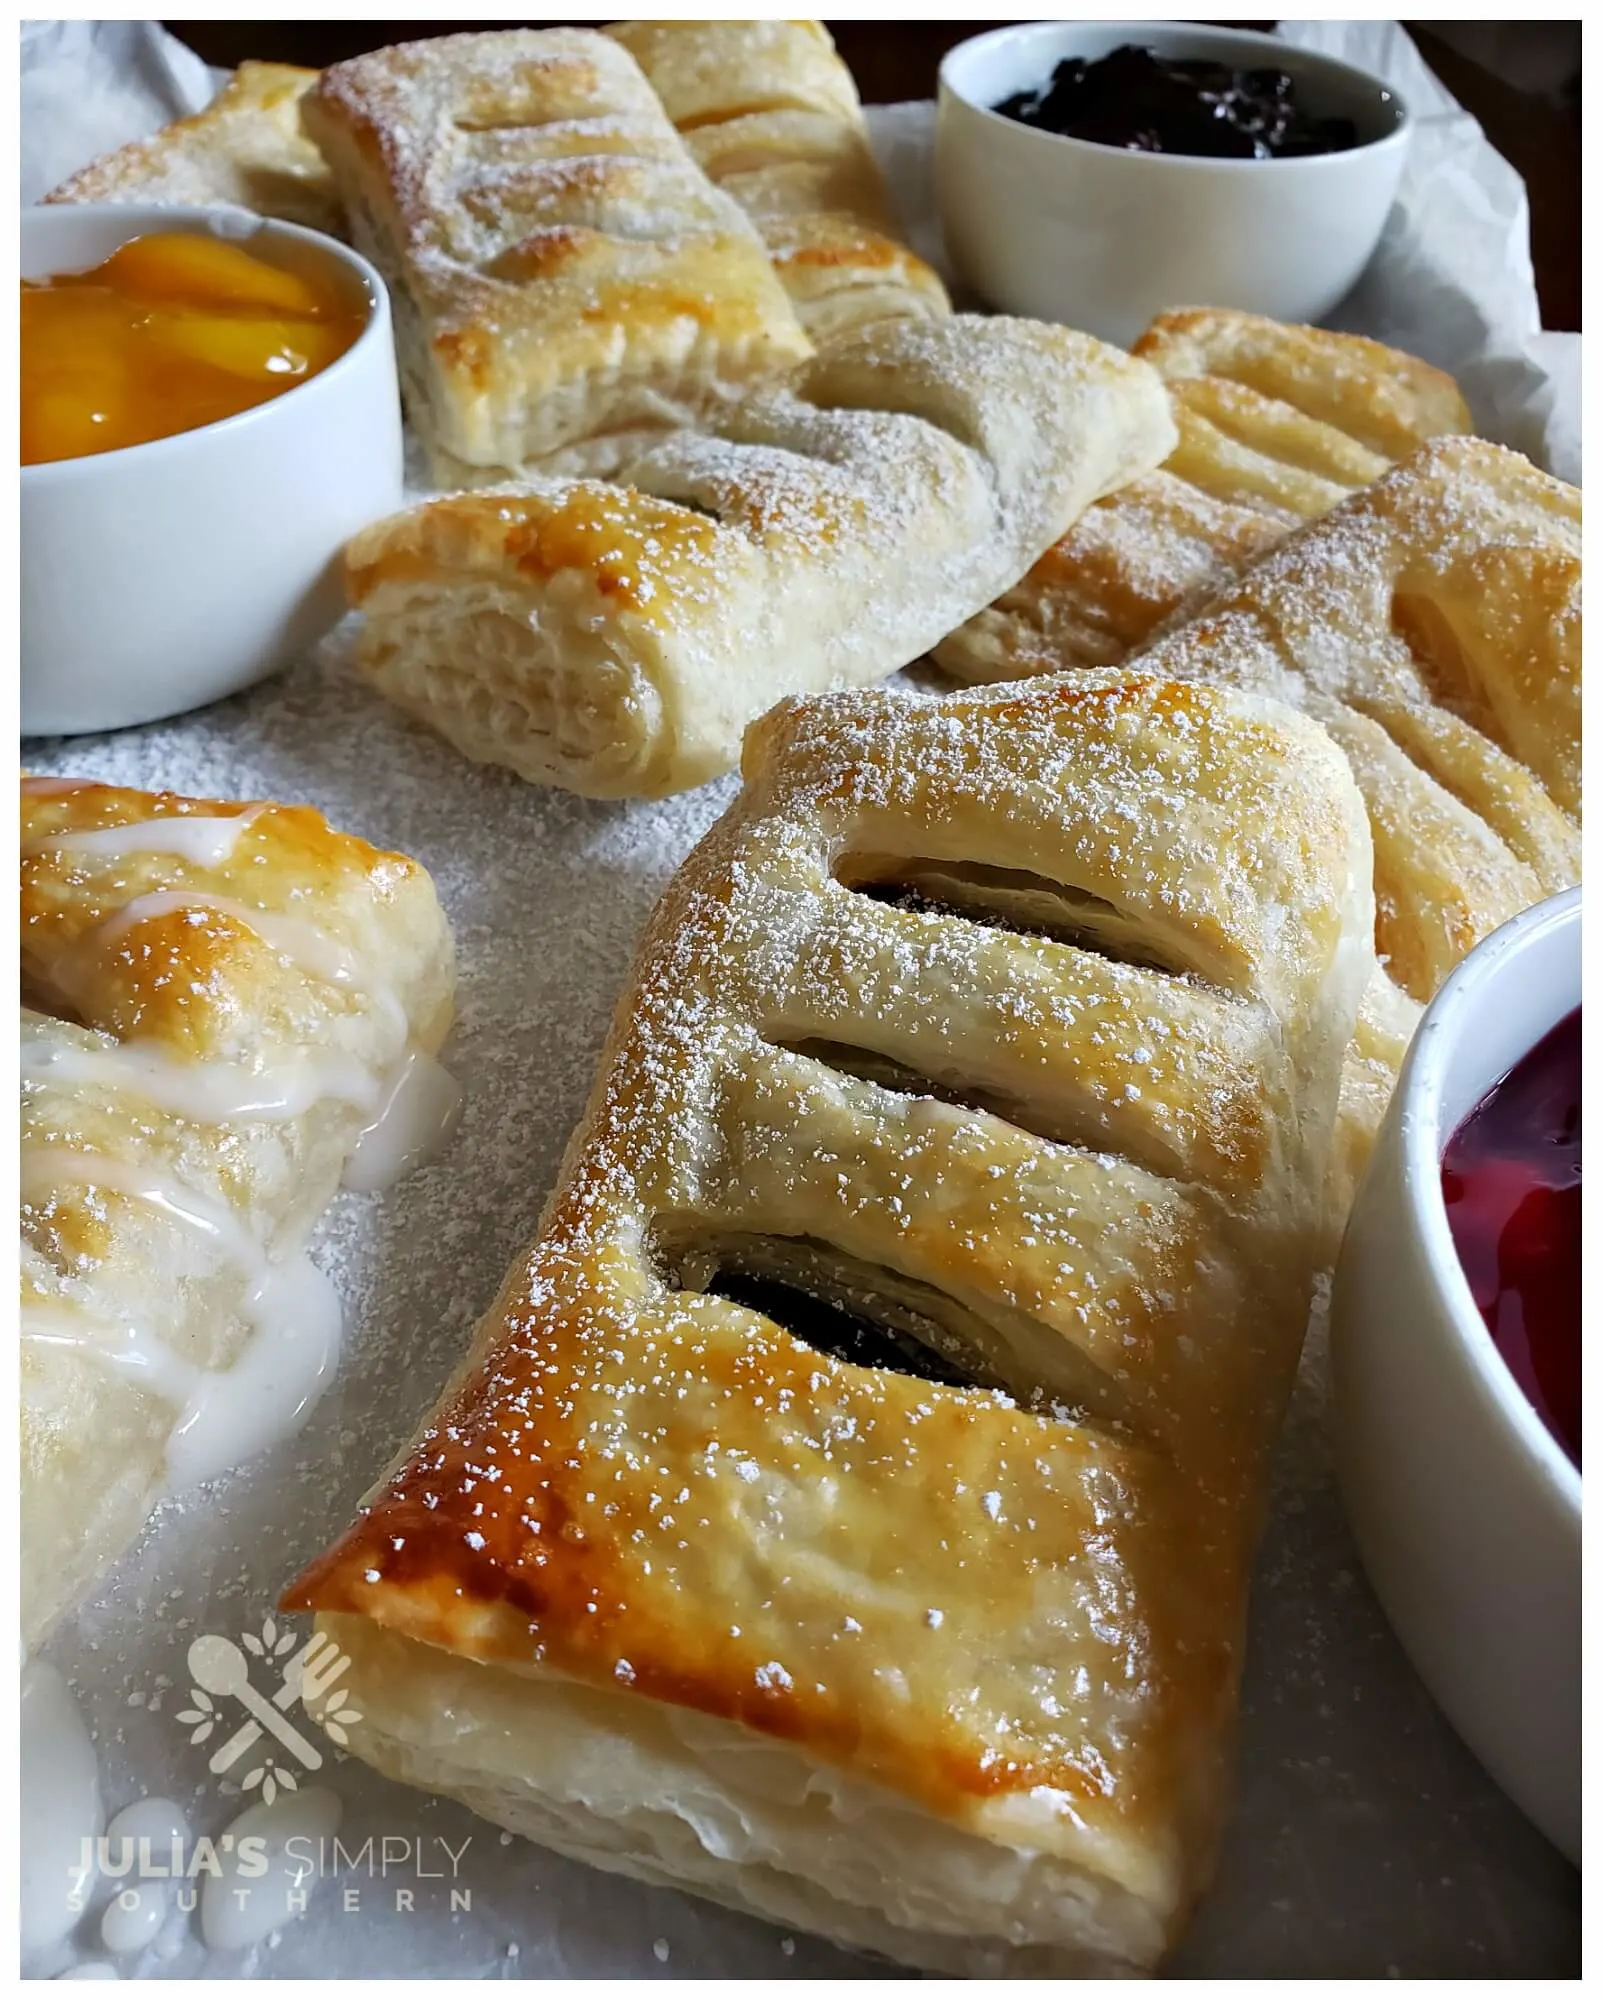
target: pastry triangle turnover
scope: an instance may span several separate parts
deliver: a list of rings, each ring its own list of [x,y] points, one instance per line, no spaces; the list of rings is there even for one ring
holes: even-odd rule
[[[1132,350],[1165,377],[1173,400],[1180,441],[1162,468],[1092,508],[1015,585],[936,648],[936,662],[954,680],[984,682],[1120,661],[1163,624],[1198,606],[1290,531],[1320,516],[1426,442],[1471,429],[1470,415],[1451,378],[1406,354],[1367,339],[1211,308],[1170,313],[1157,319]]]
[[[365,616],[356,661],[379,690],[432,725],[468,756],[595,797],[657,796],[694,786],[735,766],[745,725],[786,695],[878,680],[915,659],[1014,578],[1094,499],[1158,463],[1174,440],[1162,383],[1148,367],[1090,337],[1035,322],[968,316],[881,322],[837,339],[781,393],[753,399],[719,419],[719,436],[677,434],[632,460],[614,486],[584,480],[488,489],[431,501],[358,534],[345,554],[349,597]]]
[[[632,52],[702,170],[752,216],[807,334],[820,345],[843,331],[883,318],[934,317],[950,310],[938,276],[902,243],[890,199],[871,150],[856,85],[821,21],[630,21],[606,30]]]
[[[347,1535],[287,1592],[286,1607],[317,1610],[350,1656],[357,1754],[563,1852],[942,1972],[1098,1973],[1150,1968],[1173,1938],[1206,1873],[1224,1802],[1246,1592],[1269,1447],[1294,1370],[1309,1302],[1342,1055],[1372,962],[1369,834],[1346,764],[1316,726],[1251,694],[1117,676],[927,701],[870,692],[781,707],[750,734],[744,795],[681,870],[652,921],[534,1248],[511,1274],[454,1383]]]
[[[386,1141],[397,1169],[433,1114],[448,1110],[450,1086],[431,1058],[452,1017],[452,941],[429,878],[413,861],[333,831],[307,807],[198,800],[39,777],[22,783],[21,1321],[22,1611],[25,1640],[35,1643],[137,1537],[158,1500],[223,1472],[294,1428],[325,1386],[337,1352],[340,1302],[304,1254],[304,1243],[367,1128],[362,1185],[379,1185]]]
[[[1580,879],[1581,496],[1513,452],[1475,439],[1437,441],[1272,552],[1201,613],[1137,657],[1141,672],[1233,683],[1292,703],[1322,722],[1348,757],[1372,821],[1380,976],[1364,1003],[1343,1096],[1334,1193],[1335,1222],[1343,1220],[1420,1010],[1462,957],[1502,922]]]

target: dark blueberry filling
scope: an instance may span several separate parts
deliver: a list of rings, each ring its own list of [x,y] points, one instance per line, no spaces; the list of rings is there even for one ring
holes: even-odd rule
[[[1358,144],[1357,128],[1350,119],[1312,117],[1297,104],[1294,79],[1285,72],[1269,68],[1238,70],[1213,61],[1165,59],[1139,46],[1124,45],[1097,61],[1073,56],[1060,62],[1044,88],[1019,92],[993,107],[1000,114],[1041,130],[1126,150],[1213,158],[1270,159],[1299,157],[1349,150]]]

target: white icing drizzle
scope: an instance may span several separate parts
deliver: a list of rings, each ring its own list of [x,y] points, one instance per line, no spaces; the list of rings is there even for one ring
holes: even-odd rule
[[[88,1086],[105,1093],[135,1095],[169,1115],[211,1125],[247,1118],[273,1122],[302,1117],[318,1102],[332,1099],[369,1112],[378,1100],[382,1086],[358,1059],[327,1049],[298,1052],[259,1069],[219,1062],[182,1061],[156,1046],[134,1040],[114,1047],[30,1044],[24,1047],[21,1072],[24,1081],[46,1082],[67,1088]]]
[[[375,1114],[359,1135],[346,1164],[342,1183],[349,1189],[365,1192],[386,1188],[434,1156],[454,1131],[461,1109],[461,1088],[447,1070],[426,1051],[414,1044],[385,1081]]]
[[[180,1227],[203,1233],[240,1268],[250,1339],[232,1367],[208,1371],[186,1361],[149,1325],[97,1325],[60,1306],[35,1305],[24,1310],[24,1338],[91,1354],[179,1412],[167,1451],[168,1488],[176,1493],[227,1469],[297,1429],[325,1386],[337,1359],[342,1315],[335,1290],[304,1254],[272,1260],[231,1212],[156,1171],[131,1168],[107,1156],[24,1143],[21,1168],[24,1193],[41,1200],[61,1186],[99,1187],[151,1205]],[[408,1042],[408,1017],[397,993],[382,985],[370,994],[382,1042],[402,1053],[383,1071],[338,1048],[289,1049],[258,1065],[178,1059],[156,1042],[90,1046],[24,1042],[22,1080],[143,1102],[172,1117],[215,1126],[248,1119],[271,1123],[301,1119],[323,1102],[351,1106],[364,1122],[351,1149],[345,1184],[366,1191],[384,1187],[427,1157],[449,1135],[460,1100],[456,1085],[430,1054]],[[361,986],[357,953],[307,920],[201,890],[161,888],[133,897],[86,933],[54,968],[54,983],[69,996],[93,989],[99,954],[140,924],[175,912],[220,915],[238,921],[310,976],[353,995]],[[235,815],[174,815],[42,840],[39,846],[111,859],[137,853],[174,853],[197,866],[217,866],[228,858],[243,831],[268,806],[258,803]],[[40,779],[38,789],[73,790],[75,781]]]
[[[44,836],[25,844],[25,851],[45,850],[115,859],[137,854],[172,854],[200,867],[218,867],[230,858],[241,835],[268,807],[264,801],[233,815],[174,814],[102,828]]]
[[[178,1874],[189,1831],[186,1816],[171,1799],[147,1796],[122,1809],[107,1826],[105,1837],[108,1870],[119,1869],[122,1851],[130,1862],[101,1918],[100,1935],[104,1948],[116,1956],[136,1953],[152,1942],[160,1931],[168,1912],[167,1879]]]
[[[207,1876],[201,1892],[200,1923],[204,1943],[212,1950],[239,1950],[260,1942],[299,1913],[315,1885],[315,1871],[307,1853],[321,1854],[341,1823],[342,1804],[336,1793],[323,1787],[308,1787],[280,1794],[271,1804],[257,1803],[237,1816],[216,1843],[223,1872]],[[291,1839],[296,1843],[293,1855],[287,1851]]]
[[[19,1846],[21,1935],[23,1964],[63,1944],[79,1921],[95,1876],[95,1842],[103,1826],[97,1757],[81,1712],[64,1677],[46,1661],[24,1660],[21,1679],[20,1822],[24,1836]]]
[[[176,911],[199,910],[225,915],[249,927],[269,946],[306,971],[339,987],[354,987],[359,969],[354,953],[305,920],[255,908],[235,898],[188,889],[162,889],[136,896],[106,917],[80,940],[80,951],[93,940],[97,951],[139,924]]]
[[[95,1155],[58,1148],[25,1147],[21,1166],[24,1193],[68,1185],[106,1188],[156,1207],[180,1225],[203,1233],[240,1266],[245,1286],[241,1309],[253,1330],[239,1358],[227,1369],[207,1370],[186,1362],[149,1327],[96,1328],[57,1307],[28,1306],[22,1315],[23,1337],[77,1348],[129,1376],[158,1398],[181,1407],[167,1450],[168,1488],[177,1493],[230,1468],[299,1428],[333,1373],[342,1329],[342,1308],[335,1288],[304,1253],[271,1260],[231,1213],[159,1174]]]

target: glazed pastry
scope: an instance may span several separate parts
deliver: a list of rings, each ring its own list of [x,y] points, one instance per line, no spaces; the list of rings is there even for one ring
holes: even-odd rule
[[[721,420],[721,436],[676,435],[630,462],[621,485],[558,483],[474,492],[431,502],[362,532],[346,550],[349,598],[365,614],[357,661],[381,691],[431,724],[467,755],[593,796],[656,796],[690,787],[734,766],[744,726],[785,694],[876,680],[914,659],[1028,565],[1092,500],[1159,462],[1174,437],[1160,380],[1146,367],[1086,336],[1028,321],[955,316],[934,322],[888,321],[840,338],[781,394],[752,400]]]
[[[1169,381],[1180,442],[1160,472],[1132,484],[1086,514],[1018,584],[935,649],[938,665],[956,680],[983,682],[1119,661],[1147,642],[1158,627],[1196,608],[1293,528],[1318,517],[1431,438],[1468,431],[1471,418],[1451,378],[1411,357],[1366,339],[1219,310],[1177,312],[1158,318],[1133,349]]]
[[[350,1656],[356,1754],[564,1853],[940,1972],[1064,1975],[1147,1970],[1172,1940],[1206,1874],[1224,1801],[1247,1581],[1270,1443],[1294,1372],[1308,1306],[1343,1049],[1372,963],[1369,835],[1347,768],[1319,729],[1255,695],[1116,675],[932,700],[871,691],[779,707],[747,737],[744,794],[681,870],[648,928],[589,1102],[529,1257],[512,1272],[455,1381],[351,1531],[286,1593],[286,1608],[316,1610]]]
[[[1345,1092],[1336,1205],[1341,1221],[1419,1011],[1467,951],[1511,916],[1580,879],[1581,554],[1579,493],[1512,452],[1474,439],[1450,439],[1426,447],[1325,518],[1282,543],[1222,596],[1138,657],[1140,671],[1240,684],[1294,703],[1324,724],[1346,754],[1370,810],[1374,843],[1378,957],[1394,990],[1377,990],[1366,1004]]]
[[[370,1187],[401,1167],[450,1104],[449,1084],[431,1058],[451,1020],[451,941],[429,878],[415,863],[335,832],[306,807],[213,802],[50,778],[22,783],[22,1563],[24,1639],[34,1644],[137,1537],[158,1499],[222,1472],[295,1427],[327,1381],[338,1348],[339,1300],[302,1251],[305,1239],[342,1177]]]
[[[157,203],[190,206],[231,204],[338,236],[345,234],[344,215],[331,176],[319,152],[300,130],[300,104],[318,72],[279,64],[246,61],[205,110],[97,159],[44,198],[51,202]]]
[[[328,69],[305,102],[304,125],[325,154],[351,215],[355,241],[385,275],[393,298],[399,361],[408,408],[444,483],[475,483],[471,468],[610,471],[642,437],[703,420],[744,391],[802,361],[811,349],[745,212],[697,169],[630,54],[602,33],[565,28],[457,35],[389,47]]]
[[[820,21],[631,21],[606,30],[631,51],[707,177],[736,198],[756,223],[806,332],[817,343],[880,318],[937,316],[950,310],[945,290],[935,273],[902,243],[889,196],[872,154],[855,84]]]

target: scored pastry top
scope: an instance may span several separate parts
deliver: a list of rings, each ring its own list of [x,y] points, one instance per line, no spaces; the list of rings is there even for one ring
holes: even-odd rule
[[[546,29],[449,36],[382,49],[327,69],[306,100],[305,124],[328,158],[352,216],[355,237],[397,291],[397,341],[412,417],[439,451],[468,465],[510,468],[633,426],[672,423],[804,358],[810,348],[747,216],[697,168],[632,57],[613,39],[585,29]]]
[[[440,730],[468,754],[591,794],[653,796],[701,782],[735,765],[743,727],[784,695],[878,679],[913,660],[989,597],[1097,497],[1159,461],[1175,435],[1160,379],[1126,354],[1068,329],[996,316],[885,320],[836,339],[777,393],[749,397],[716,419],[716,433],[677,432],[626,460],[620,484],[542,480],[445,496],[363,530],[345,552],[348,594],[365,616],[357,659],[382,690]]]
[[[980,1830],[1057,1850],[1100,1842],[1112,1877],[1171,1904],[1197,1814],[1210,1811],[1265,1453],[1300,1348],[1342,1051],[1371,962],[1367,832],[1344,763],[1315,728],[1251,696],[1110,675],[1097,687],[1034,686],[931,703],[882,694],[841,695],[779,708],[748,736],[743,797],[685,865],[653,919],[536,1245],[514,1272],[433,1417],[347,1536],[290,1590],[289,1606],[358,1613],[414,1640],[696,1707],[804,1745]],[[794,1335],[769,1310],[774,1293],[832,1304],[866,1326],[861,1366]]]
[[[820,342],[877,318],[938,316],[950,306],[937,274],[903,244],[889,195],[874,158],[854,81],[821,22],[775,20],[756,22],[623,21],[606,30],[631,50],[701,168],[752,216],[808,334]]]
[[[1373,822],[1379,950],[1393,980],[1425,1003],[1467,950],[1509,917],[1578,879],[1581,782],[1581,553],[1579,493],[1509,450],[1473,438],[1435,441],[1258,562],[1237,584],[1138,657],[1141,670],[1248,685],[1307,709],[1331,731],[1350,760]]]
[[[1017,584],[935,649],[941,669],[964,681],[982,682],[1074,667],[1115,665],[1166,621],[1188,614],[1296,527],[1319,517],[1432,438],[1471,430],[1471,416],[1452,378],[1413,357],[1367,339],[1216,308],[1163,314],[1132,350],[1165,377],[1173,405],[1179,440],[1163,467],[1089,510]]]

